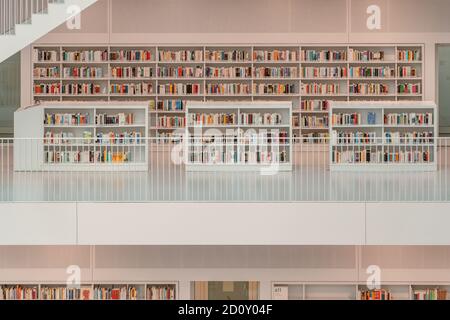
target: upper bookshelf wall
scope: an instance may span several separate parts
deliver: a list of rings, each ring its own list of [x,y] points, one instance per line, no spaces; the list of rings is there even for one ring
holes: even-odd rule
[[[160,46],[126,45],[104,46],[100,45],[82,46],[34,46],[32,55],[33,77],[33,88],[32,99],[48,102],[76,101],[80,102],[103,101],[150,101],[150,113],[157,113],[151,123],[151,129],[157,135],[162,132],[168,133],[170,128],[157,127],[161,120],[157,114],[167,117],[166,113],[184,112],[185,101],[234,100],[254,101],[263,100],[287,100],[293,102],[293,122],[294,136],[317,137],[327,136],[328,122],[326,113],[328,100],[348,101],[353,100],[423,100],[423,65],[424,46],[419,44],[353,45],[342,44],[286,45],[236,45],[207,44],[191,46],[171,45]],[[175,110],[165,106],[169,102],[181,106]],[[162,118],[163,123],[172,123]]]

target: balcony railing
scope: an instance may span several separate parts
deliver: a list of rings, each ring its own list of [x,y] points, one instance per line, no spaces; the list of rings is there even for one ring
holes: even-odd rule
[[[105,141],[100,143],[94,139],[0,139],[0,202],[23,201],[138,202],[166,201],[199,202],[363,202],[395,201],[400,202],[439,202],[450,201],[450,138],[442,138],[390,141],[391,145],[374,141],[364,144],[360,141],[330,141],[346,154],[340,158],[345,162],[344,171],[329,170],[333,159],[329,151],[329,145],[322,139],[287,139],[262,143],[245,140],[241,141],[211,142],[205,146],[183,142],[177,139],[159,138]],[[238,159],[247,159],[247,163],[236,166],[229,163],[219,171],[215,171],[220,164],[216,161],[195,171],[189,171],[189,162],[203,150],[205,155],[212,152],[215,159],[234,158],[213,150],[227,150],[239,152]],[[381,164],[371,167],[362,150],[381,150]],[[276,154],[289,149],[279,163],[276,155],[267,156],[272,149]],[[292,171],[279,170],[280,165],[292,164]],[[264,165],[251,161],[259,157],[268,159]],[[415,169],[429,165],[431,170],[419,171]],[[255,157],[246,154],[256,151],[263,152]],[[244,170],[246,166],[253,166],[251,171]]]
[[[15,26],[18,24],[23,24],[30,23],[33,14],[46,13],[49,3],[64,3],[64,0],[0,0],[0,35],[15,35]]]

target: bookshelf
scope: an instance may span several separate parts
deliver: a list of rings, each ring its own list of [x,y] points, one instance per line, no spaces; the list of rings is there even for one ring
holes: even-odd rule
[[[449,297],[447,293],[450,288],[448,284],[430,284],[424,283],[420,284],[400,283],[391,283],[383,284],[379,290],[369,290],[365,284],[351,283],[330,283],[286,282],[281,281],[279,282],[272,282],[272,299],[277,300],[371,300],[380,300],[390,298],[390,300],[420,300],[447,300]]]
[[[15,111],[15,136],[14,165],[15,171],[32,170],[59,171],[106,171],[110,170],[125,171],[148,171],[148,165],[148,125],[147,106],[136,104],[115,104],[105,103],[69,104],[55,104],[39,105]]]
[[[4,285],[0,284],[0,300],[174,300],[178,299],[178,282],[148,282],[140,283],[100,283],[82,284],[78,287],[69,287],[64,284],[11,284]]]
[[[387,102],[380,101],[376,102],[332,102],[330,109],[330,169],[337,171],[364,170],[393,170],[430,171],[437,170],[437,145],[435,137],[437,137],[437,119],[436,106],[434,102],[422,101],[407,101]]]
[[[424,46],[420,44],[385,44],[369,45],[365,44],[277,45],[241,45],[206,44],[191,46],[172,45],[156,46],[103,46],[95,45],[76,47],[68,45],[54,46],[37,45],[32,48],[33,85],[32,100],[41,102],[132,101],[147,101],[149,105],[150,137],[170,138],[179,134],[179,127],[159,126],[159,118],[176,112],[181,116],[186,116],[186,101],[292,101],[293,137],[304,143],[311,143],[313,138],[328,137],[327,109],[325,101],[348,101],[377,100],[386,101],[423,100],[423,76]],[[177,101],[181,106],[175,111],[167,108],[168,101]],[[322,108],[311,108],[320,104]]]
[[[291,117],[292,109],[291,102],[270,102],[266,101],[240,102],[214,102],[187,102],[187,113],[186,136],[188,140],[186,144],[186,171],[247,170],[262,170],[267,167],[283,171],[292,171],[292,147],[290,139],[292,135]]]

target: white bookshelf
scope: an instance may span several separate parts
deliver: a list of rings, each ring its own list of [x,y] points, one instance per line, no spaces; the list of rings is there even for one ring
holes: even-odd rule
[[[150,282],[122,283],[83,283],[76,287],[68,287],[67,284],[57,283],[52,283],[0,284],[0,300],[2,300],[2,295],[4,288],[17,288],[34,289],[36,294],[35,299],[26,299],[29,300],[178,300],[179,285],[177,281],[159,282]],[[96,291],[100,293],[102,289],[109,290],[109,294],[114,289],[119,290],[123,289],[123,294],[114,299],[104,294],[100,295],[95,293],[97,288],[101,290]],[[69,288],[73,292],[74,298],[68,295]]]
[[[278,281],[272,283],[272,299],[279,300],[361,300],[361,291],[368,291],[367,285],[359,283],[329,282],[318,283],[306,282],[288,282]],[[447,292],[446,299],[450,299],[449,293],[450,287],[447,283],[385,283],[381,285],[380,289],[389,292],[392,300],[415,300],[414,293],[419,291],[423,292],[427,290],[436,289]]]
[[[15,130],[14,169],[18,171],[30,170],[37,171],[134,171],[148,171],[148,121],[146,104],[125,104],[102,103],[50,104],[33,106],[15,111]],[[45,123],[46,115],[58,115],[65,114],[70,115],[79,114],[88,120],[75,124],[67,124]],[[130,115],[133,119],[127,122],[112,124],[96,123],[96,115],[103,115],[114,116],[119,114]]]
[[[424,45],[418,44],[314,44],[256,45],[204,44],[193,46],[172,45],[154,46],[127,45],[119,46],[89,45],[84,47],[67,45],[53,46],[38,45],[33,49],[42,50],[50,50],[55,52],[53,61],[38,61],[34,54],[32,64],[33,70],[38,67],[52,67],[59,68],[59,74],[47,77],[33,77],[33,86],[42,83],[63,85],[74,83],[94,83],[99,85],[99,92],[95,94],[83,94],[75,95],[59,93],[53,94],[33,94],[32,100],[46,102],[83,101],[150,101],[150,110],[155,112],[150,113],[150,136],[158,136],[170,134],[175,128],[163,128],[156,126],[159,117],[172,111],[158,109],[158,103],[171,99],[199,101],[211,101],[238,100],[249,101],[272,100],[289,100],[293,102],[292,115],[299,118],[311,116],[311,111],[317,111],[313,116],[320,117],[327,117],[327,110],[302,110],[302,102],[309,100],[349,101],[366,100],[398,101],[409,100],[423,100]],[[111,84],[122,84],[143,82],[152,84],[152,92],[144,94],[115,94],[110,91]],[[99,61],[63,61],[63,53],[82,50],[95,50],[107,53],[107,59]],[[225,85],[230,83],[238,83],[247,85],[251,88],[249,93],[235,93],[209,94],[206,89],[211,84]],[[200,85],[200,92],[196,94],[177,93],[173,94],[161,93],[158,89],[160,84],[178,84],[180,83]],[[89,77],[82,79],[64,76],[63,67],[83,67],[100,68],[103,72],[97,77]],[[293,93],[259,94],[253,90],[253,86],[259,84],[292,84],[295,88]],[[112,77],[112,69],[119,67],[146,67],[151,69],[151,73],[146,77]],[[315,137],[328,134],[328,126],[319,127],[298,125],[293,127],[293,137]],[[302,58],[302,50],[329,50],[346,53],[341,59],[322,59],[314,60]],[[390,68],[395,71],[388,77],[381,76],[357,77],[350,75],[350,68]],[[150,53],[149,59],[145,61],[112,59],[112,54],[120,50],[144,50]],[[350,93],[349,86],[361,84],[385,85],[388,89],[388,93],[378,94]],[[198,52],[197,60],[181,61],[174,59],[161,59],[159,52],[189,50]],[[322,92],[302,93],[301,89],[304,85],[315,84],[339,84],[338,92]],[[303,74],[303,69],[314,68],[345,68],[347,74],[340,74],[336,77],[320,74],[315,75]],[[350,53],[356,50],[384,51],[383,59],[351,59]],[[186,75],[160,74],[159,71],[165,68],[200,68],[201,74]],[[250,70],[250,74],[220,74],[215,76],[206,72],[212,68],[241,68]],[[258,56],[259,51],[292,51],[296,55],[287,60],[270,57]],[[398,86],[405,83],[420,84],[420,91],[416,93],[398,93]],[[399,59],[398,50],[416,50],[420,53],[416,60]],[[217,56],[211,57],[206,53],[219,51],[230,52],[240,52],[238,56],[228,55],[223,57]],[[260,68],[271,68],[278,71],[268,77],[257,73]],[[399,72],[402,67],[415,69],[413,76],[406,76]],[[285,68],[292,68],[296,73],[287,74],[279,72]],[[309,139],[301,139],[305,144]],[[186,112],[185,104],[181,111]]]
[[[270,101],[252,102],[188,102],[187,106],[186,147],[186,171],[211,171],[222,170],[226,171],[247,170],[260,170],[269,169],[285,171],[292,171],[292,147],[291,143],[292,129],[291,122],[292,104],[288,101],[274,102]],[[207,116],[212,114],[225,114],[234,116],[235,121],[227,124],[216,123],[206,124],[200,121],[196,122],[190,119],[199,115]],[[243,123],[241,117],[247,114],[253,114],[263,117],[267,115],[278,115],[281,119],[275,123],[264,121],[252,124]],[[214,136],[214,141],[209,140]],[[270,158],[264,159],[269,154]]]
[[[330,110],[330,169],[335,171],[370,170],[391,170],[432,171],[437,170],[437,108],[434,102],[425,101],[367,102],[332,102]],[[393,114],[404,114],[408,116],[427,114],[431,115],[431,123],[418,123],[394,124],[385,121],[385,117]],[[361,118],[359,123],[332,123],[333,116],[346,115],[357,114]],[[372,137],[363,141],[350,137],[358,134],[371,133]],[[402,156],[411,156],[416,158],[409,160],[402,160]],[[370,113],[375,121],[368,122]],[[369,152],[372,159],[366,159]],[[345,134],[351,139],[344,139]],[[362,151],[366,154],[361,156]]]

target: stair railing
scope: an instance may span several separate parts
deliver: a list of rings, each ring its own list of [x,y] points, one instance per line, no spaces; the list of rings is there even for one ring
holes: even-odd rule
[[[31,19],[33,14],[42,14],[47,13],[49,3],[64,3],[64,0],[0,0],[0,35],[15,35],[15,26],[19,24],[31,24]]]

